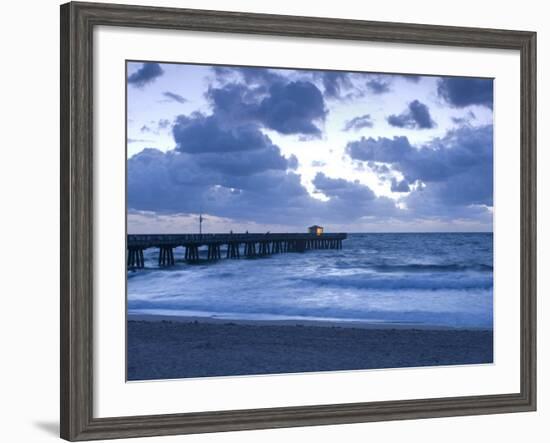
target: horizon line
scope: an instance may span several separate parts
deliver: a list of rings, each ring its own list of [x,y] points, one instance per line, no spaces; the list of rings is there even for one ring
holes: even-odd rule
[[[325,234],[336,234],[340,233],[353,234],[492,234],[495,232],[491,230],[492,231],[326,231]],[[171,232],[161,232],[135,233],[126,232],[126,235],[201,235],[199,232],[181,232],[177,233]],[[298,231],[274,232],[268,231],[268,233],[273,234],[304,233],[304,234],[308,232]],[[249,234],[251,235],[256,234],[260,235],[267,232],[239,232],[233,231],[232,234]],[[203,232],[202,235],[231,234],[229,232]]]

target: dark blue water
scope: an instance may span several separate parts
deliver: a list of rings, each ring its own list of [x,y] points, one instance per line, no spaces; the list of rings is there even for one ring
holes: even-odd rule
[[[460,327],[493,327],[493,234],[447,233],[427,234],[350,234],[341,250],[317,250],[304,253],[283,254],[251,260],[222,260],[215,263],[192,265],[181,262],[169,270],[156,268],[157,251],[146,251],[146,270],[128,273],[128,306],[130,312],[170,315],[193,315],[234,319],[303,319],[336,321],[349,320],[369,322],[398,323]],[[176,258],[183,257],[183,251],[176,249]]]

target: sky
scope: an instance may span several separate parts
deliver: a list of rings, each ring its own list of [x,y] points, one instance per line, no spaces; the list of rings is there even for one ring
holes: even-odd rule
[[[493,79],[251,67],[240,67],[127,61],[127,199],[129,233],[193,233],[199,230],[199,214],[204,214],[203,232],[304,232],[309,225],[317,224],[332,232],[492,232],[493,215]]]

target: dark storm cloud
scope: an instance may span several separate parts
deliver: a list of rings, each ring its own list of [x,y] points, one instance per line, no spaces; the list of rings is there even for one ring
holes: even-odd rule
[[[341,178],[331,178],[320,172],[316,174],[316,175],[313,181],[315,187],[329,197],[360,201],[366,201],[373,200],[377,197],[370,188],[357,182],[351,182]]]
[[[258,108],[258,117],[267,127],[275,130],[283,134],[300,134],[320,136],[321,131],[315,122],[324,120],[327,112],[322,94],[316,86],[310,82],[298,81],[282,85],[277,83],[271,86],[269,91],[269,95],[262,100]]]
[[[369,128],[373,127],[373,122],[371,118],[370,114],[364,114],[366,115],[359,116],[347,121],[344,126],[344,131],[359,130],[365,128]]]
[[[268,70],[257,68],[218,68],[214,70],[218,78],[230,81],[221,86],[209,88],[205,95],[213,111],[209,116],[196,112],[190,115],[179,115],[172,128],[179,165],[185,160],[186,166],[183,170],[200,171],[200,176],[214,189],[217,200],[226,194],[224,189],[230,189],[228,194],[233,201],[238,194],[241,200],[246,199],[248,205],[252,205],[249,193],[264,191],[267,198],[275,199],[274,191],[287,189],[289,179],[306,201],[310,196],[292,171],[298,167],[296,156],[284,157],[280,150],[262,130],[268,128],[283,134],[319,135],[320,131],[314,123],[324,119],[326,113],[322,95],[313,83],[302,81],[291,81]],[[261,187],[262,183],[268,183],[271,188],[269,192]],[[265,199],[259,198],[257,205],[268,204]],[[246,80],[246,84],[235,82],[236,78]],[[208,194],[210,200],[213,191],[209,189]],[[273,180],[281,180],[282,187]],[[254,180],[254,187],[247,186]]]
[[[238,123],[245,121],[250,121],[254,120],[260,98],[256,91],[242,84],[234,83],[230,83],[219,88],[209,88],[206,94],[206,98],[212,103],[214,114],[222,116],[225,121]]]
[[[391,172],[391,170],[385,163],[381,163],[379,164],[373,161],[370,161],[366,163],[370,169],[375,172],[380,176],[383,176]]]
[[[493,205],[493,126],[481,127],[464,127],[448,132],[445,137],[435,139],[420,148],[412,146],[407,137],[381,138],[364,138],[347,144],[346,151],[352,159],[385,163],[402,174],[407,183],[422,183],[406,199],[407,205],[419,212],[429,209],[443,215],[451,207],[460,206],[467,207],[471,205]]]
[[[291,170],[297,159],[283,157],[278,147],[265,138],[254,145],[256,149],[234,150],[234,144],[221,143],[229,150],[212,152],[198,151],[194,148],[188,151],[180,144],[176,150],[165,153],[152,149],[146,149],[128,160],[128,204],[131,209],[161,212],[192,213],[202,208],[209,214],[241,220],[251,220],[264,223],[277,223],[307,225],[311,219],[318,219],[328,223],[347,223],[366,217],[412,219],[425,217],[462,218],[467,217],[481,220],[488,216],[486,210],[475,205],[492,205],[492,128],[462,128],[421,147],[413,147],[406,137],[364,139],[348,144],[347,151],[356,160],[365,161],[382,173],[401,172],[402,180],[392,179],[392,192],[409,193],[401,200],[408,206],[406,211],[399,210],[392,199],[377,196],[368,186],[341,178],[333,178],[318,172],[313,181],[316,191],[328,197],[328,202],[312,198],[302,184],[300,176]],[[196,115],[198,125],[209,117]],[[249,136],[246,132],[235,131],[232,136]],[[184,121],[186,127],[194,122]]]
[[[403,136],[398,136],[391,139],[383,137],[375,139],[371,137],[367,138],[363,137],[360,140],[348,143],[346,147],[346,152],[352,159],[356,160],[378,162],[391,164],[398,163],[407,156],[408,156],[412,149],[407,137]]]
[[[293,81],[285,84],[278,82],[271,85],[266,92],[253,89],[241,84],[231,83],[219,88],[210,88],[207,93],[207,97],[212,101],[215,113],[223,113],[227,119],[235,121],[247,121],[256,122],[268,128],[283,134],[296,134],[317,137],[321,135],[321,130],[317,125],[325,119],[327,112],[322,94],[313,83],[305,81]]]
[[[429,129],[434,128],[436,124],[431,117],[428,106],[415,99],[414,101],[410,102],[407,109],[398,115],[391,115],[387,117],[388,123],[392,126],[401,128],[418,129]]]
[[[182,115],[177,118],[172,130],[178,151],[190,153],[221,152],[228,152],[264,149],[272,144],[269,138],[260,131],[256,125],[250,123],[232,127],[233,126],[225,127],[215,115],[207,116],[199,113],[196,113],[189,117]]]
[[[407,74],[403,74],[402,76],[404,79],[413,83],[417,83],[420,81],[421,77],[420,75]]]
[[[178,103],[183,104],[187,102],[187,99],[180,95],[169,91],[165,91],[164,93],[163,91],[163,96],[169,99]]]
[[[250,84],[271,85],[275,83],[283,83],[286,81],[285,77],[272,71],[272,70],[264,68],[248,67],[240,67],[233,70],[241,75],[246,84]]]
[[[128,208],[136,210],[145,210],[166,213],[195,213],[201,208],[209,214],[241,220],[250,220],[263,223],[281,223],[307,226],[313,217],[328,222],[348,222],[364,216],[366,212],[384,217],[394,213],[396,207],[391,200],[377,197],[369,187],[342,179],[333,179],[319,173],[315,179],[315,187],[331,199],[327,202],[312,198],[301,182],[301,177],[291,170],[297,166],[296,157],[285,158],[268,137],[255,135],[253,126],[246,131],[216,127],[217,121],[196,113],[193,117],[179,118],[174,127],[175,138],[179,141],[176,149],[164,153],[155,149],[146,149],[128,159]],[[209,150],[200,150],[198,141],[189,142],[192,134],[188,131],[192,125],[205,125],[221,142],[217,144],[202,139]],[[252,133],[252,148],[238,150],[236,140],[248,140]],[[207,131],[200,127],[198,132],[193,133],[195,137],[204,137]]]
[[[491,109],[493,108],[493,81],[490,79],[479,79],[471,78],[457,77],[455,78],[444,78],[439,80],[438,85],[438,95],[450,105],[454,107],[461,108],[472,105],[478,105],[485,106]]]
[[[391,183],[391,191],[394,192],[405,193],[410,191],[409,183],[405,180],[403,180],[399,181],[394,178],[392,178]]]
[[[273,145],[264,149],[242,152],[244,151],[219,154],[207,153],[196,155],[194,161],[202,168],[218,172],[226,176],[248,176],[267,171],[279,170],[284,171],[291,168],[295,163],[296,158],[287,159],[282,156],[278,148]]]
[[[350,74],[343,72],[328,71],[320,73],[320,75],[324,90],[324,97],[331,99],[340,99],[345,97],[346,93],[349,89],[353,88],[353,83]]]
[[[492,128],[485,132],[469,127],[454,131],[421,147],[412,146],[406,137],[386,138],[363,138],[347,144],[346,153],[369,174],[365,164],[398,194],[408,209],[404,211],[396,207],[395,200],[376,196],[372,189],[358,181],[330,177],[319,171],[312,182],[316,192],[328,197],[328,201],[313,198],[302,183],[302,178],[296,171],[299,162],[295,156],[286,156],[267,134],[267,130],[304,138],[319,137],[328,112],[325,98],[345,99],[356,92],[352,82],[358,83],[357,77],[337,76],[320,77],[321,73],[287,74],[261,68],[219,68],[213,68],[217,78],[205,94],[209,107],[209,112],[181,115],[171,122],[163,121],[162,128],[171,128],[176,148],[167,152],[148,148],[128,159],[128,209],[181,214],[203,212],[215,216],[265,223],[307,226],[314,222],[331,223],[352,223],[367,217],[376,217],[377,221],[393,218],[483,216],[483,210],[472,205],[492,205],[492,135]],[[406,112],[417,128],[432,122],[427,106],[423,115],[422,103],[410,105]],[[347,130],[369,127],[373,124],[368,115],[361,115],[346,123]],[[365,76],[360,84],[365,88]],[[150,128],[157,129],[157,121]]]
[[[274,145],[268,136],[264,135],[255,124],[250,123],[237,126],[226,126],[214,115],[208,116],[198,113],[189,116],[179,116],[172,129],[177,151],[181,153],[192,154],[194,162],[204,169],[208,169],[229,175],[248,175],[268,170],[283,170],[297,168],[297,159],[293,156],[287,158],[282,155],[278,146]]]
[[[158,122],[158,129],[160,130],[168,128],[170,125],[170,120],[166,119],[160,119]]]
[[[391,92],[392,79],[396,76],[383,74],[379,74],[360,72],[319,72],[313,77],[322,82],[324,98],[329,99],[337,99],[341,100],[356,99],[362,98],[369,93],[373,95],[379,95]]]
[[[475,114],[471,111],[469,111],[466,116],[458,117],[451,117],[451,120],[456,124],[460,126],[462,126],[467,125],[471,123],[471,121],[475,120],[476,118]]]
[[[427,129],[432,128],[436,126],[435,122],[432,119],[429,111],[429,107],[417,100],[415,100],[409,104],[409,112],[411,116],[417,127],[423,129]]]
[[[390,92],[391,88],[390,87],[390,82],[386,79],[378,78],[374,78],[366,81],[366,86],[369,91],[374,94],[382,94]]]
[[[270,87],[276,84],[285,85],[292,82],[296,82],[300,81],[314,84],[322,93],[323,98],[327,100],[345,100],[362,96],[363,92],[358,89],[354,84],[354,79],[364,79],[366,74],[362,74],[334,71],[326,71],[291,69],[275,69],[252,67],[214,67],[213,70],[217,80],[223,84],[235,83],[243,85],[250,89],[254,89],[258,92],[267,93]]]
[[[246,158],[242,157],[245,153],[241,152],[231,152],[224,154],[191,154],[178,152],[174,150],[164,153],[155,149],[146,149],[128,159],[128,207],[137,210],[146,210],[164,213],[195,213],[201,208],[208,213],[217,216],[271,223],[287,223],[305,218],[304,209],[315,210],[316,203],[301,184],[299,175],[282,169],[266,169],[255,164],[265,153],[261,150],[246,152]],[[248,162],[248,166],[239,163],[243,159]]]
[[[234,68],[225,66],[212,66],[211,68],[216,78],[223,80],[227,78],[232,76],[234,71]]]
[[[390,217],[396,215],[398,211],[393,200],[385,197],[377,197],[373,191],[367,186],[362,184],[357,181],[350,181],[340,178],[331,178],[320,172],[316,174],[313,183],[315,188],[331,199],[327,202],[323,202],[325,212],[333,217],[337,217],[342,221],[348,221],[365,216]]]
[[[164,72],[160,65],[157,63],[143,63],[142,67],[128,77],[128,84],[139,88],[143,87],[147,84],[153,82],[157,77],[161,76]]]

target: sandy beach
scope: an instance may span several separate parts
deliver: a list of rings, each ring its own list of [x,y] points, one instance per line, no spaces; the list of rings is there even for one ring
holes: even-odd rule
[[[136,316],[130,315],[128,319],[128,372],[127,377],[128,381],[183,378],[310,372],[326,371],[473,364],[493,363],[493,331],[484,329],[468,329],[434,328],[403,324],[368,324],[319,322],[277,321],[241,321],[184,317]]]

